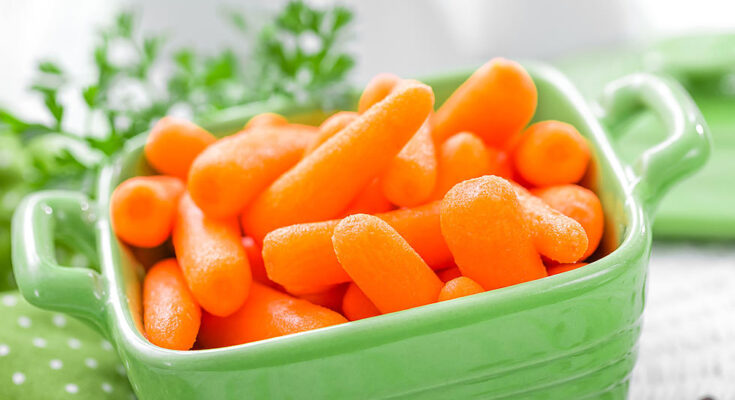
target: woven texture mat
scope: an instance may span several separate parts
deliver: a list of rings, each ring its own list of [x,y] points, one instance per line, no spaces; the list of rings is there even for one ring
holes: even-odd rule
[[[735,399],[735,247],[731,244],[703,244],[659,242],[654,245],[649,272],[647,300],[643,318],[643,329],[639,344],[639,358],[633,374],[630,390],[630,400],[650,400],[705,399],[728,400]]]

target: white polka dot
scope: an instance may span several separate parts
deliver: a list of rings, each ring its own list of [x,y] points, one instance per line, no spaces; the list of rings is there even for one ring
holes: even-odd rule
[[[37,337],[33,339],[32,342],[35,347],[44,348],[46,347],[47,343],[45,339],[38,337]]]
[[[9,355],[10,350],[9,346],[5,344],[0,344],[0,356],[6,356],[8,353]]]
[[[68,346],[73,349],[78,349],[81,347],[81,343],[78,339],[74,338],[70,338],[67,342]]]
[[[112,350],[112,346],[111,343],[105,340],[104,339],[101,343],[101,347],[105,350],[107,351],[111,351]]]
[[[63,327],[65,326],[67,322],[66,318],[63,315],[57,314],[53,316],[52,321],[55,326],[59,327]]]
[[[103,382],[101,386],[102,390],[107,393],[111,393],[113,389],[113,388],[109,383],[105,382]]]
[[[65,391],[69,393],[74,394],[78,393],[79,389],[77,385],[72,383],[70,383],[65,386]]]
[[[16,296],[12,295],[6,295],[2,297],[2,304],[8,307],[12,307],[16,305],[18,300]]]
[[[31,325],[31,320],[29,317],[25,316],[20,316],[17,321],[19,326],[23,328],[29,328]]]
[[[24,374],[20,372],[15,372],[12,376],[12,380],[14,384],[19,385],[25,382],[26,378]]]
[[[50,368],[57,370],[61,369],[63,367],[63,363],[61,360],[57,359],[51,359],[49,363]]]
[[[90,368],[93,369],[97,368],[98,364],[97,360],[93,358],[86,358],[85,361],[85,365]]]
[[[116,368],[117,373],[121,375],[121,376],[125,376],[126,375],[126,371],[122,364],[118,364]]]

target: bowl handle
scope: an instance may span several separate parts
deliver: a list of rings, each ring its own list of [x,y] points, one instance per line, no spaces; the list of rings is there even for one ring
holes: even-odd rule
[[[92,269],[77,267],[67,267],[58,265],[55,254],[55,241],[58,230],[57,225],[64,228],[66,239],[84,242],[84,237],[93,235],[95,217],[93,204],[84,194],[67,191],[41,191],[28,196],[22,201],[15,211],[12,223],[12,258],[15,277],[22,295],[32,304],[41,308],[70,314],[88,323],[100,332],[105,334],[105,308],[106,288],[102,276]]]
[[[617,139],[624,130],[619,127],[629,119],[642,111],[651,110],[663,121],[668,134],[666,139],[643,152],[632,165],[628,166],[628,174],[632,177],[633,193],[650,212],[654,212],[661,198],[673,184],[694,172],[704,165],[709,156],[712,144],[709,129],[697,106],[680,84],[668,77],[644,73],[637,73],[619,79],[610,83],[606,86],[599,103],[603,110],[602,120],[613,140]]]

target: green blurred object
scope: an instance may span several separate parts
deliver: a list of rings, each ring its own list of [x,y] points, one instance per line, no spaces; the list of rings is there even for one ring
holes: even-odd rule
[[[688,90],[700,109],[712,132],[714,147],[709,163],[692,178],[675,188],[660,205],[653,228],[655,237],[661,238],[735,239],[735,137],[735,34],[711,34],[673,38],[644,49],[632,50],[617,50],[584,54],[560,61],[556,64],[580,89],[587,98],[594,99],[600,94],[605,83],[618,77],[637,71],[655,71],[668,74],[676,79]],[[614,144],[625,161],[630,161],[643,150],[665,137],[666,129],[664,123],[652,113],[647,111],[622,122],[622,138]]]
[[[104,167],[98,179],[96,200],[71,191],[42,191],[26,198],[15,214],[13,226],[14,268],[22,294],[36,306],[77,316],[107,336],[119,352],[139,399],[269,398],[274,399],[357,398],[406,398],[437,399],[456,398],[621,399],[626,396],[629,376],[635,362],[651,241],[650,222],[656,206],[670,186],[702,166],[710,151],[709,133],[694,103],[676,81],[639,73],[612,83],[600,103],[601,115],[596,115],[562,75],[546,66],[527,66],[537,86],[540,99],[534,120],[556,119],[573,124],[590,140],[594,162],[584,182],[598,193],[605,211],[606,231],[595,262],[569,272],[484,293],[322,329],[227,348],[190,351],[170,351],[150,344],[141,333],[141,282],[143,270],[124,245],[115,239],[108,217],[109,197],[116,184],[131,176],[151,174],[142,154],[145,134],[127,143],[125,151]],[[631,163],[620,162],[608,139],[620,133],[616,128],[633,114],[650,109],[666,122],[668,137],[663,143],[647,148]],[[61,236],[76,238],[78,243],[93,243],[99,270],[63,267],[53,255],[53,242]],[[438,105],[470,75],[468,71],[423,80],[434,88]],[[299,122],[317,124],[325,117],[319,109],[311,113],[296,106],[293,116],[285,104],[276,110]],[[227,122],[217,125],[211,116],[212,126],[240,126],[261,110],[250,109],[238,116],[230,112],[222,116]]]

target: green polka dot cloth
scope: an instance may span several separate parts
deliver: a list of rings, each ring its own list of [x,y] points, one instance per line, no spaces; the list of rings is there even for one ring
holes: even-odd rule
[[[74,319],[61,314],[41,310],[30,305],[16,292],[0,293],[0,399],[32,399],[36,400],[55,399],[135,399],[122,366],[111,344],[89,327]]]

